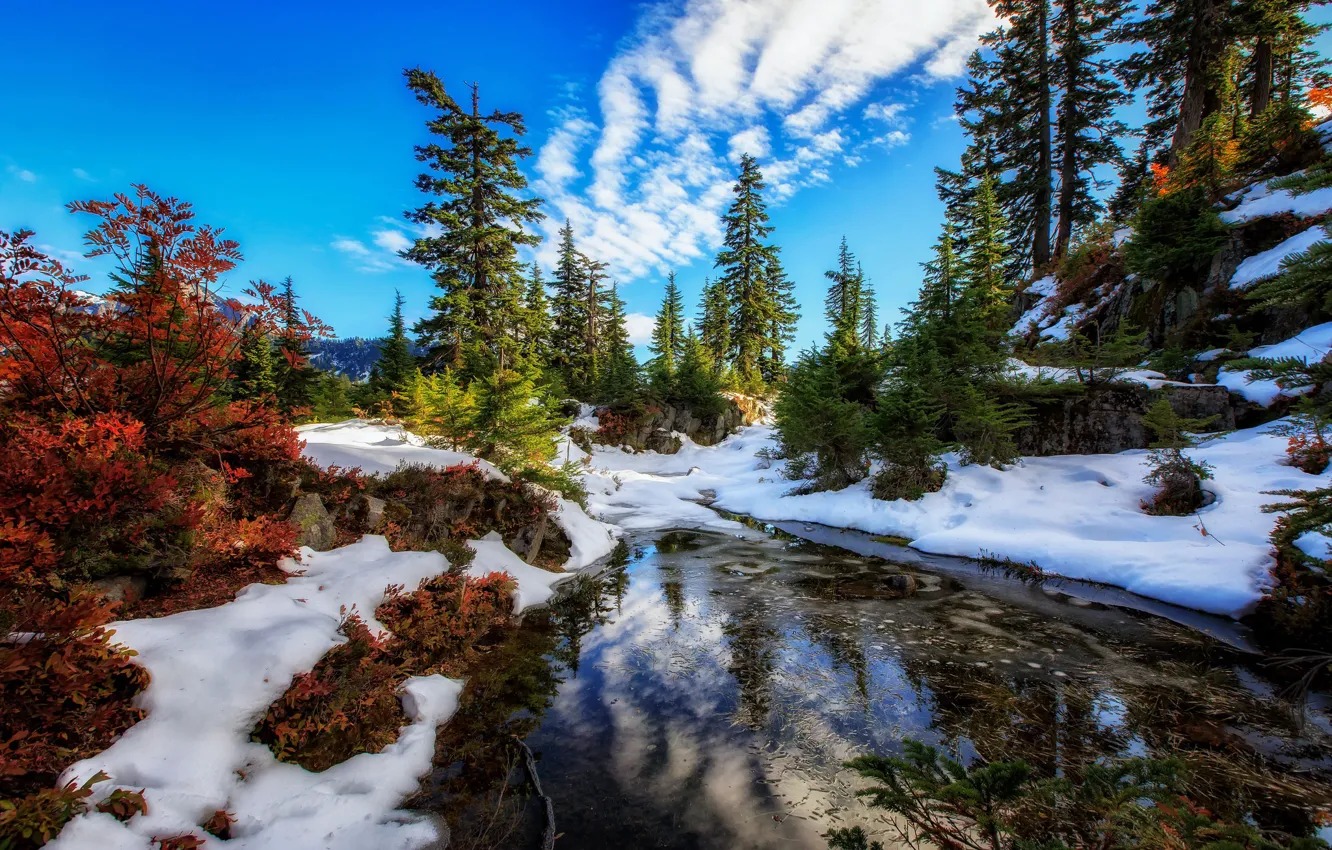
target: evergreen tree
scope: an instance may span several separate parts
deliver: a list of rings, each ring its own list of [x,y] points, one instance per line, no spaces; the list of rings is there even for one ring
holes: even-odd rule
[[[1117,109],[1132,100],[1120,87],[1112,73],[1117,64],[1106,56],[1105,47],[1128,10],[1128,0],[1056,0],[1060,8],[1054,22],[1056,53],[1055,57],[1062,94],[1058,109],[1058,133],[1059,193],[1055,257],[1062,257],[1070,247],[1075,229],[1092,224],[1103,208],[1096,193],[1108,184],[1096,178],[1096,171],[1106,164],[1119,164],[1123,158],[1116,138],[1127,130],[1114,116]]]
[[[490,461],[506,471],[517,472],[525,468],[542,466],[555,456],[555,438],[559,424],[547,414],[545,405],[535,403],[535,385],[530,371],[503,367],[476,382],[480,386],[472,434],[469,444],[478,457]]]
[[[560,244],[558,258],[554,273],[554,296],[552,302],[552,327],[551,334],[552,364],[561,375],[567,389],[572,392],[584,385],[589,368],[585,361],[584,336],[588,320],[582,255],[577,251],[571,224],[567,219],[560,231]]]
[[[440,443],[451,450],[460,450],[471,437],[476,421],[478,408],[475,384],[464,387],[460,384],[453,370],[447,369],[426,377],[422,434],[436,439]]]
[[[962,264],[969,310],[990,328],[997,328],[1008,310],[1012,289],[1007,283],[1004,273],[1007,248],[1005,220],[1000,209],[993,177],[986,175],[980,182],[966,236],[967,249]]]
[[[908,323],[913,331],[920,331],[922,323],[948,324],[952,321],[957,304],[961,297],[962,277],[960,262],[955,252],[954,225],[945,223],[941,236],[933,247],[933,259],[922,264],[925,274],[918,298],[910,307]]]
[[[864,275],[862,267],[858,263],[857,272],[860,282],[860,325],[859,334],[861,345],[867,350],[873,350],[877,344],[878,327],[877,310],[877,303],[874,291],[869,281]]]
[[[1007,177],[996,189],[1007,219],[1019,223],[1011,235],[1012,278],[1023,276],[1032,268],[1044,267],[1052,257],[1050,241],[1053,212],[1053,147],[1051,125],[1054,84],[1051,57],[1050,0],[990,0],[1003,24],[981,37],[982,47],[968,60],[969,85],[959,90],[957,104],[963,127],[973,139],[973,149],[967,153],[967,177],[974,177],[982,170]]]
[[[720,394],[722,387],[717,375],[717,370],[707,350],[691,327],[684,335],[678,367],[669,385],[666,401],[692,409],[699,417],[720,412],[723,400]]]
[[[279,357],[275,358],[274,370],[277,399],[282,408],[287,411],[311,406],[318,377],[317,371],[310,365],[309,354],[302,340],[302,330],[306,323],[297,304],[298,297],[294,292],[292,276],[287,276],[283,283],[280,299],[282,307],[282,325],[276,340]]]
[[[528,184],[517,163],[532,153],[516,140],[526,132],[523,118],[516,112],[480,112],[478,86],[471,85],[471,110],[458,105],[435,74],[418,68],[406,71],[407,84],[420,103],[437,111],[426,128],[441,141],[415,146],[416,158],[431,169],[416,178],[417,189],[435,198],[406,215],[411,222],[439,230],[438,235],[420,237],[403,256],[430,269],[440,293],[429,302],[432,314],[415,326],[432,368],[457,367],[469,378],[510,367],[511,321],[524,293],[516,249],[539,244],[539,235],[525,228],[542,219],[541,199],[519,197]]]
[[[313,393],[311,417],[313,422],[336,422],[353,417],[355,413],[350,397],[352,387],[351,382],[346,376],[327,372],[318,372]]]
[[[786,352],[795,335],[796,324],[800,316],[798,303],[794,293],[794,284],[787,275],[780,261],[779,253],[774,248],[774,254],[769,263],[766,272],[767,286],[772,305],[771,326],[768,342],[769,346],[763,369],[764,381],[771,384],[784,376],[786,368]]]
[[[277,389],[276,368],[272,342],[263,332],[252,324],[243,329],[239,349],[240,357],[233,370],[233,387],[232,394],[235,398],[259,401],[270,404],[274,401]]]
[[[370,380],[370,389],[381,397],[392,398],[405,392],[416,369],[416,361],[411,352],[402,309],[405,299],[396,291],[394,309],[389,318],[389,333],[377,346],[380,353],[379,359],[371,373]],[[394,409],[401,413],[400,405],[406,403],[394,401]]]
[[[725,370],[726,359],[731,349],[730,336],[730,311],[725,282],[719,279],[715,281],[705,281],[699,323],[700,341],[713,363],[715,374],[722,374]]]
[[[842,337],[848,347],[853,347],[858,337],[861,324],[862,292],[862,275],[854,256],[850,251],[845,236],[839,246],[837,269],[826,271],[824,276],[831,282],[825,301],[826,316],[831,327],[830,335]]]
[[[1148,141],[1142,140],[1133,157],[1121,161],[1118,174],[1118,184],[1115,192],[1109,203],[1108,208],[1112,221],[1121,224],[1126,224],[1152,194],[1153,179],[1150,168]]]
[[[528,282],[523,304],[523,356],[530,361],[543,367],[551,365],[554,358],[552,346],[553,324],[545,285],[539,264],[534,260],[531,265],[531,277]]]
[[[581,337],[582,358],[579,371],[575,376],[577,381],[575,385],[582,394],[595,394],[601,386],[601,374],[604,348],[600,336],[604,329],[607,294],[600,286],[608,279],[606,263],[595,260],[580,254],[583,288],[583,314],[584,324]]]
[[[766,187],[755,159],[745,153],[741,158],[741,171],[733,190],[736,197],[723,217],[725,229],[724,246],[717,256],[715,267],[720,270],[730,309],[729,344],[733,367],[741,386],[750,392],[761,392],[763,388],[761,364],[765,352],[770,350],[773,314],[773,299],[767,287],[768,266],[777,258],[776,250],[765,242],[772,232],[762,192]]]
[[[667,378],[674,374],[677,362],[683,353],[685,334],[683,314],[683,301],[676,282],[675,272],[671,271],[668,275],[662,302],[655,320],[652,338],[649,348],[654,355],[651,365],[653,372]]]
[[[623,301],[618,297],[617,288],[613,283],[604,304],[604,323],[601,330],[601,349],[599,359],[602,366],[599,377],[600,385],[599,399],[614,408],[623,408],[636,401],[640,387],[639,367],[629,342]]]

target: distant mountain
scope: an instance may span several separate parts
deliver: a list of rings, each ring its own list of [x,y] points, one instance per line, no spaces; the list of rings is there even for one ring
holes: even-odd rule
[[[380,354],[378,346],[383,343],[383,338],[372,338],[352,337],[350,338],[312,341],[308,346],[312,362],[317,368],[344,375],[354,381],[368,380],[371,369],[378,361]],[[411,347],[413,354],[418,356],[424,352],[413,343]]]

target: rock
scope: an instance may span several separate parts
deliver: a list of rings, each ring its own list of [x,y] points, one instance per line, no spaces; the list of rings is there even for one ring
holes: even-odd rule
[[[1039,401],[1031,406],[1029,423],[1017,431],[1016,438],[1019,453],[1028,456],[1111,453],[1147,446],[1149,436],[1142,418],[1149,408],[1148,393],[1145,388],[1116,386],[1086,392],[1080,395]]]
[[[383,520],[386,504],[385,500],[365,494],[359,494],[350,501],[348,508],[349,514],[360,526],[368,531],[373,531],[379,527]]]
[[[296,525],[299,531],[296,542],[298,546],[307,546],[316,551],[326,551],[334,547],[336,531],[333,519],[317,494],[307,493],[299,496],[289,517],[289,521]]]
[[[681,446],[681,441],[668,430],[661,428],[656,428],[649,434],[644,442],[645,449],[663,454],[673,454],[678,452]]]
[[[1231,402],[1230,393],[1226,387],[1211,385],[1181,386],[1163,386],[1162,391],[1176,414],[1183,418],[1214,420],[1205,430],[1210,431],[1233,430],[1236,426],[1236,414]]]
[[[535,560],[541,549],[545,536],[548,522],[547,515],[543,513],[537,521],[521,529],[513,536],[505,542],[505,546],[529,564]]]
[[[139,576],[118,576],[99,579],[92,582],[93,589],[103,596],[107,601],[120,602],[128,605],[138,601],[143,598],[147,585],[146,579]]]
[[[894,590],[904,596],[910,596],[915,595],[917,588],[917,583],[914,576],[904,573],[900,573],[889,576],[885,579],[885,583]]]

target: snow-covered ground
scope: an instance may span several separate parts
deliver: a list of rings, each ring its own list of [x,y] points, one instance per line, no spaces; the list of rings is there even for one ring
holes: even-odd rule
[[[1141,480],[1147,470],[1145,450],[1106,455],[1029,458],[1006,470],[960,465],[955,457],[947,458],[949,472],[944,488],[915,502],[874,500],[866,481],[841,491],[792,496],[793,482],[781,478],[777,465],[755,455],[774,444],[771,427],[752,426],[712,448],[686,442],[678,455],[628,454],[616,448],[595,447],[587,476],[593,513],[628,527],[718,526],[718,517],[696,502],[714,494],[718,507],[769,521],[806,521],[907,538],[915,549],[931,553],[971,557],[983,554],[1037,564],[1051,574],[1115,585],[1159,600],[1217,614],[1239,616],[1251,608],[1269,584],[1272,559],[1268,537],[1276,518],[1260,508],[1276,499],[1263,491],[1328,486],[1332,475],[1311,476],[1284,464],[1285,441],[1264,427],[1230,433],[1189,453],[1214,467],[1214,479],[1204,484],[1216,500],[1193,517],[1155,517],[1142,512],[1139,505],[1153,490]]]
[[[1307,363],[1321,361],[1332,349],[1332,323],[1326,323],[1303,330],[1293,337],[1278,343],[1256,347],[1247,352],[1249,357],[1274,359],[1297,358]],[[1308,388],[1283,389],[1273,380],[1251,380],[1251,370],[1230,370],[1223,366],[1218,372],[1217,383],[1263,407],[1269,407],[1280,398],[1294,397],[1308,392]]]
[[[1263,181],[1248,187],[1240,193],[1240,204],[1233,210],[1220,212],[1220,218],[1230,225],[1289,212],[1302,217],[1321,215],[1332,210],[1332,187],[1324,188],[1298,195],[1287,189],[1273,190]]]
[[[383,537],[366,536],[360,542],[323,553],[303,549],[301,561],[283,564],[292,577],[283,585],[251,585],[231,602],[215,608],[114,624],[115,639],[136,651],[152,682],[138,700],[148,715],[101,754],[71,766],[61,780],[81,782],[102,770],[111,778],[95,786],[94,803],[118,788],[143,791],[149,810],[125,824],[98,812],[76,817],[49,846],[61,850],[151,850],[152,838],[191,833],[217,844],[197,827],[221,809],[236,817],[228,847],[264,850],[419,848],[439,839],[432,822],[396,808],[431,766],[437,727],[455,712],[462,683],[439,676],[415,677],[404,687],[403,707],[410,720],[396,742],[377,754],[362,754],[318,774],[276,760],[266,746],[250,742],[250,731],[297,674],[310,670],[328,650],[344,640],[337,632],[344,611],[357,611],[372,629],[383,630],[373,615],[390,584],[412,588],[450,568],[441,553],[391,552]],[[561,500],[554,518],[574,544],[563,574],[548,572],[523,563],[494,532],[471,544],[477,553],[468,574],[507,573],[516,580],[515,610],[548,601],[557,583],[610,553],[615,544],[610,528],[589,518],[577,505]],[[387,472],[403,461],[445,466],[472,462],[471,456],[428,448],[413,435],[388,426],[353,420],[302,428],[307,455],[323,465],[359,466],[367,472]]]
[[[1306,251],[1329,238],[1322,225],[1316,225],[1289,238],[1273,248],[1247,258],[1240,264],[1229,283],[1230,288],[1239,289],[1247,288],[1256,282],[1277,275],[1281,270],[1281,265],[1286,259]]]

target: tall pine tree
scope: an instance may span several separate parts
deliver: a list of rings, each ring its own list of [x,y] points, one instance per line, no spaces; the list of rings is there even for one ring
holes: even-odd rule
[[[404,402],[397,400],[406,391],[416,371],[416,360],[411,352],[410,343],[407,336],[403,311],[404,299],[400,292],[395,292],[394,310],[389,317],[389,333],[377,346],[380,353],[379,358],[372,370],[369,381],[370,389],[379,396],[393,400],[394,409],[401,413]]]
[[[522,116],[515,112],[481,113],[478,86],[472,84],[470,110],[457,103],[434,73],[416,68],[405,72],[407,85],[420,103],[437,111],[426,128],[441,141],[415,146],[416,158],[430,169],[417,177],[416,187],[433,199],[406,215],[410,221],[439,233],[419,238],[403,256],[429,269],[441,293],[430,300],[431,314],[415,326],[432,368],[457,367],[469,378],[507,367],[512,348],[512,312],[520,303],[524,288],[516,249],[539,244],[539,236],[528,228],[542,218],[540,198],[520,196],[528,185],[517,163],[532,152],[516,140],[526,133]]]
[[[699,331],[700,341],[713,363],[715,372],[720,375],[726,371],[726,360],[731,349],[730,336],[730,310],[726,286],[723,280],[719,279],[715,281],[705,281],[699,320]]]
[[[768,342],[768,349],[764,363],[764,380],[770,384],[784,377],[786,369],[786,351],[794,338],[796,325],[800,317],[799,306],[794,293],[794,282],[790,279],[781,263],[779,253],[775,249],[766,271],[768,292],[772,303],[771,325]]]
[[[582,256],[577,249],[571,224],[567,218],[559,232],[560,240],[557,261],[554,272],[554,295],[552,301],[552,326],[551,333],[552,365],[559,372],[568,391],[576,392],[586,381],[589,366],[585,362],[584,336],[588,320]]]
[[[743,154],[740,163],[741,170],[733,190],[735,198],[723,217],[725,232],[722,249],[717,255],[715,267],[721,271],[721,281],[725,287],[730,310],[729,344],[733,367],[741,387],[750,392],[761,392],[764,384],[761,363],[765,352],[771,349],[772,320],[774,312],[773,298],[767,287],[768,268],[776,257],[776,250],[765,242],[772,231],[762,194],[766,186],[756,160],[748,154]]]
[[[671,271],[668,275],[662,302],[656,317],[649,349],[655,355],[650,364],[654,374],[667,378],[674,374],[678,360],[683,353],[685,334],[683,311],[683,300],[676,282],[675,272]]]

